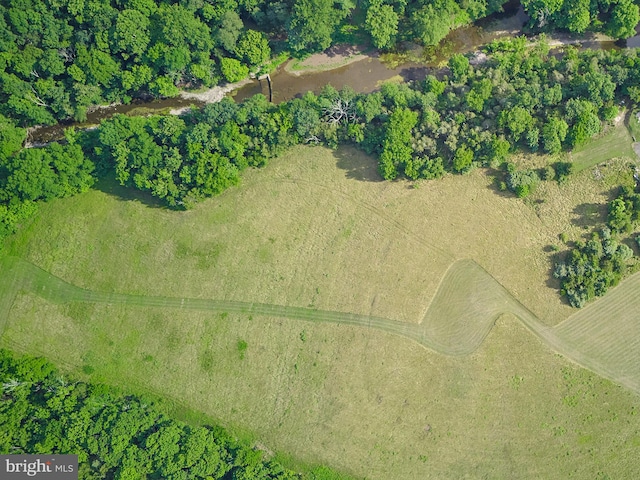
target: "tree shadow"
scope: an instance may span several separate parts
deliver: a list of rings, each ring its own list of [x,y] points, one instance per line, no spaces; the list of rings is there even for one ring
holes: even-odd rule
[[[603,223],[606,219],[607,213],[607,205],[598,203],[585,203],[578,205],[574,208],[572,213],[575,215],[571,221],[572,224],[583,228],[588,227],[594,227],[599,224]]]
[[[337,159],[336,166],[345,171],[345,176],[350,179],[354,179],[359,181],[374,182],[381,182],[383,179],[378,170],[378,163],[374,158],[364,154],[353,147],[348,146],[344,146],[337,149],[334,153],[335,158]]]
[[[505,188],[502,188],[502,185],[505,181],[505,174],[500,170],[488,167],[489,168],[479,167],[485,169],[492,180],[487,186],[488,189],[492,191],[497,195],[504,198],[510,198],[514,199],[518,197],[512,192]]]
[[[553,245],[549,245],[543,249],[544,251],[552,254],[548,256],[549,273],[546,283],[545,281],[546,286],[556,291],[563,304],[570,305],[570,304],[565,295],[560,294],[561,284],[560,279],[554,277],[554,272],[556,264],[564,261],[569,252],[566,248],[563,250],[557,250]]]
[[[420,81],[425,79],[427,75],[433,72],[433,69],[426,67],[409,67],[401,69],[400,75],[405,82],[414,81]]]
[[[153,208],[172,209],[168,206],[160,199],[153,196],[148,192],[141,191],[137,189],[120,185],[116,179],[109,176],[100,178],[93,187],[93,188],[116,198],[122,201],[131,201],[138,202],[148,207]]]
[[[322,52],[325,55],[330,58],[339,57],[350,57],[356,55],[362,54],[363,50],[361,46],[358,45],[340,44],[332,47]]]
[[[640,236],[635,236],[637,235],[633,234],[630,236],[626,237],[622,239],[620,243],[624,244],[633,250],[634,254],[634,256],[638,256],[640,252],[640,246],[636,240],[636,237],[640,238]]]

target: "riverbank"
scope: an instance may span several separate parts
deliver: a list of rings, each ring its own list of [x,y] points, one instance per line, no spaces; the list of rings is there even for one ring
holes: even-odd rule
[[[372,50],[371,47],[363,45],[335,45],[324,51],[319,53],[313,54],[303,60],[293,59],[286,63],[284,70],[291,75],[298,76],[310,73],[322,72],[340,68],[367,58],[377,58],[381,54],[376,50]]]
[[[227,94],[252,82],[252,78],[248,77],[238,82],[225,84],[220,86],[216,86],[202,91],[190,91],[182,90],[179,95],[180,98],[187,100],[195,100],[202,103],[215,103],[221,101]]]

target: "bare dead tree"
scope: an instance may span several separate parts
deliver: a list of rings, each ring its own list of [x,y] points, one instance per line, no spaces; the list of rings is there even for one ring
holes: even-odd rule
[[[538,28],[543,28],[547,23],[547,17],[549,16],[549,12],[548,8],[544,8],[546,9],[542,9],[537,12]]]
[[[58,54],[63,58],[65,63],[72,63],[76,56],[75,51],[72,47],[66,47],[58,50]]]
[[[45,102],[45,101],[40,98],[36,91],[33,87],[31,87],[32,93],[28,93],[26,96],[26,99],[34,103],[39,106],[46,107],[50,106]]]
[[[21,386],[26,384],[26,382],[22,382],[15,379],[9,379],[8,381],[3,383],[2,386],[4,391],[10,392]]]
[[[352,105],[350,100],[343,100],[339,98],[334,100],[331,106],[324,108],[324,120],[330,124],[334,124],[354,122],[357,120],[357,116]]]

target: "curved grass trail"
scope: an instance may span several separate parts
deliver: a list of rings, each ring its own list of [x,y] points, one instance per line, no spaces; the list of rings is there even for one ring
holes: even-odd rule
[[[518,317],[528,329],[554,350],[579,364],[640,394],[640,296],[634,294],[640,287],[640,275],[632,276],[607,295],[553,328],[542,325],[535,315],[519,302],[485,270],[471,259],[454,262],[445,275],[421,323],[407,323],[380,317],[333,311],[268,304],[191,298],[160,297],[98,292],[74,286],[24,260],[13,257],[0,258],[0,333],[4,330],[11,306],[17,293],[27,291],[54,303],[84,302],[250,314],[282,317],[314,322],[325,322],[373,328],[410,339],[441,354],[452,355],[468,355],[479,347],[499,316],[510,313]]]

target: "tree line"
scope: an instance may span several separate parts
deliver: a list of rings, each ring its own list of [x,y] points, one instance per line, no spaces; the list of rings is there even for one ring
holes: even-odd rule
[[[520,196],[526,196],[539,178],[538,173],[527,170],[517,171],[506,160],[513,151],[557,153],[583,144],[599,133],[619,113],[618,102],[629,95],[633,98],[640,75],[640,58],[634,50],[621,52],[581,52],[569,47],[561,60],[551,54],[544,41],[528,49],[524,38],[492,43],[489,60],[474,67],[466,56],[456,55],[450,60],[448,68],[438,76],[429,75],[423,80],[405,84],[386,83],[376,92],[359,95],[347,87],[339,91],[328,85],[320,94],[309,93],[278,105],[269,104],[261,94],[239,105],[228,99],[191,112],[179,118],[162,116],[132,118],[121,116],[105,121],[97,130],[81,134],[79,140],[88,156],[102,169],[114,168],[118,179],[166,200],[169,205],[189,207],[196,201],[237,183],[239,172],[249,166],[260,166],[286,148],[300,143],[313,144],[319,143],[334,147],[349,142],[378,158],[381,175],[388,180],[404,177],[415,180],[438,178],[446,172],[463,173],[477,166],[498,168],[506,164],[506,185]],[[542,173],[542,177],[561,180],[569,174],[572,165],[558,161]]]
[[[79,459],[79,479],[108,479],[121,480],[163,479],[168,480],[224,479],[243,480],[340,480],[349,478],[322,466],[303,474],[287,469],[275,460],[266,458],[263,452],[235,439],[219,426],[191,426],[172,417],[160,400],[149,396],[136,395],[107,385],[83,382],[63,374],[44,358],[15,354],[5,349],[0,350],[0,454],[77,454]]]
[[[628,38],[635,35],[635,28],[640,20],[639,7],[633,0],[600,0],[596,1],[582,0],[522,0],[522,6],[530,18],[529,27],[537,31],[548,31],[552,29],[559,29],[578,34],[582,34],[588,31],[595,32],[602,32],[616,39]]]

